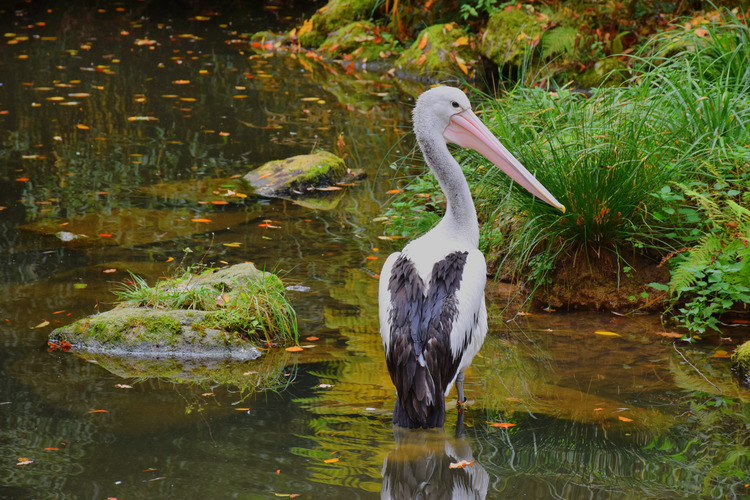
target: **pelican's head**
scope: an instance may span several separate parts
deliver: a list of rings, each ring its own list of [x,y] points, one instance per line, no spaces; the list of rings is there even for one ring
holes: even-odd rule
[[[533,195],[564,212],[565,208],[502,144],[476,116],[473,112],[468,98],[464,92],[454,87],[440,86],[426,91],[419,96],[413,112],[414,129],[418,139],[424,134],[440,132],[446,143],[453,143],[463,147],[474,149],[485,157]]]

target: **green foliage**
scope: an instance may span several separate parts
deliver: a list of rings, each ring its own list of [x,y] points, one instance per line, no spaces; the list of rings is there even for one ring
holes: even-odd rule
[[[739,304],[750,305],[750,211],[730,199],[725,199],[723,207],[714,200],[720,196],[710,197],[690,189],[685,189],[686,194],[697,200],[698,206],[705,217],[708,233],[699,239],[698,243],[674,259],[670,288],[674,295],[674,302],[683,297],[686,301],[675,316],[690,332],[705,333],[708,328],[717,329],[720,316]]]
[[[439,221],[443,214],[442,210],[435,201],[442,199],[442,193],[436,179],[430,172],[423,176],[414,178],[407,186],[396,195],[383,215],[387,217],[386,226],[388,233],[409,238],[425,233]]]
[[[467,20],[471,18],[476,18],[482,16],[490,17],[494,14],[513,2],[500,2],[497,0],[464,0],[460,6],[460,14],[463,20]]]

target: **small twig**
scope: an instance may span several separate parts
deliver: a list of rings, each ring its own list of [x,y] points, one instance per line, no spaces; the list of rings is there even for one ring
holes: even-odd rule
[[[676,342],[673,342],[673,347],[678,354],[682,357],[684,361],[690,365],[697,373],[713,387],[717,390],[719,394],[722,394],[722,390],[708,379],[699,369],[688,360],[685,356],[676,346]]]
[[[673,347],[678,354],[682,357],[684,361],[688,364],[702,377],[713,387],[717,390],[719,394],[722,394],[722,390],[708,379],[701,371],[697,369],[697,367],[690,362],[685,356],[676,346],[676,342],[673,342]],[[677,415],[677,417],[683,416],[692,410],[687,410],[681,414]],[[708,399],[701,404],[704,406]]]

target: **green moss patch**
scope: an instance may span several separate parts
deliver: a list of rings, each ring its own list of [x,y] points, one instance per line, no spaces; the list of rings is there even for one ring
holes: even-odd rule
[[[478,53],[475,49],[475,42],[469,34],[455,24],[440,24],[431,26],[423,30],[417,37],[415,41],[395,62],[395,66],[403,71],[424,76],[432,74],[461,74],[472,77],[478,61]]]
[[[348,24],[330,35],[320,47],[319,52],[329,58],[341,58],[348,55],[359,61],[374,61],[390,58],[395,51],[399,50],[400,44],[391,34],[381,30],[376,24],[366,21],[361,21]]]
[[[325,151],[319,151],[312,154],[295,156],[286,159],[270,161],[244,176],[245,180],[255,187],[258,194],[269,197],[284,197],[294,194],[301,194],[306,191],[330,186],[346,176],[347,170],[344,160],[333,154]]]

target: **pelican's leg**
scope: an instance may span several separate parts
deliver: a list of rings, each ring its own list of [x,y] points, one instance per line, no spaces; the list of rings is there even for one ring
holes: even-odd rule
[[[458,374],[456,381],[456,387],[458,398],[458,405],[460,409],[465,403],[463,387],[464,375],[464,371]]]

